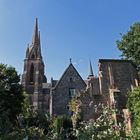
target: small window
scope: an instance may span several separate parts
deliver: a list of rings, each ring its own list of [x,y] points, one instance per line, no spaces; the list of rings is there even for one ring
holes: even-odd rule
[[[72,83],[73,82],[73,78],[72,77],[68,80]]]
[[[69,94],[70,98],[71,98],[76,95],[76,90],[74,88],[70,88],[69,90]]]
[[[112,107],[114,107],[118,109],[120,108],[120,101],[119,103],[120,99],[120,94],[121,96],[120,91],[113,91],[111,92],[110,93],[110,100]]]
[[[115,107],[118,109],[120,109],[121,105],[120,103],[121,97],[120,99],[121,93],[119,92],[114,92]]]

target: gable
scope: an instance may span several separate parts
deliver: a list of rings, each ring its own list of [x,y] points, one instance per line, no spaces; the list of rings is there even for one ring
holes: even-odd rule
[[[86,87],[86,84],[82,78],[79,74],[78,72],[72,64],[71,62],[70,64],[64,72],[60,79],[57,83],[55,87],[56,88],[60,86],[65,86],[67,84],[72,84],[73,83],[76,87],[76,83],[78,86],[80,84],[85,87]]]

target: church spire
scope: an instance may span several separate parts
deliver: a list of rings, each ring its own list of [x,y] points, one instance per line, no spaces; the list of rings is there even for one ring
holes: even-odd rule
[[[32,44],[35,45],[39,45],[39,39],[38,32],[39,34],[38,29],[38,19],[36,17],[36,20],[34,30],[32,41]]]
[[[89,63],[89,76],[94,76],[92,67],[91,60]]]
[[[38,42],[40,46],[40,30],[38,33]]]

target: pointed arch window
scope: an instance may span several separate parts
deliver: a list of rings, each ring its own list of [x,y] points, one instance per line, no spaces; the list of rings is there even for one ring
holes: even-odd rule
[[[31,56],[32,59],[35,59],[35,55],[34,52]]]
[[[34,66],[35,65],[31,64],[30,73],[30,83],[34,83],[34,73],[35,69],[34,71]]]

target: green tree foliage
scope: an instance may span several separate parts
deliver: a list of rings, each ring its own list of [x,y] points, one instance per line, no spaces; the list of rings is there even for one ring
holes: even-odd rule
[[[122,52],[122,55],[121,56],[126,59],[128,60],[132,60],[137,66],[139,71],[140,69],[140,23],[134,23],[130,28],[130,29],[127,33],[123,35],[121,33],[121,40],[119,40],[117,41],[117,45],[118,49]]]
[[[52,139],[53,140],[75,140],[74,136],[72,135],[73,129],[72,121],[70,117],[64,116],[56,116],[58,117],[54,117],[52,120],[52,124],[51,129],[52,129],[51,136],[50,140]]]
[[[140,139],[140,86],[135,88],[134,89],[134,90],[128,93],[128,99],[127,106],[131,112],[132,116],[132,128],[133,134],[135,138],[136,139]]]
[[[123,35],[121,33],[121,40],[118,40],[117,42],[117,46],[120,51],[122,51],[122,55],[121,56],[127,60],[132,60],[137,67],[139,76],[140,78],[140,23],[136,22],[138,23],[134,23],[131,27],[130,25],[130,29],[127,33]],[[128,93],[128,101],[127,106],[131,112],[132,116],[132,126],[133,134],[135,138],[136,139],[140,139],[140,106],[140,87],[137,87],[132,91]]]
[[[80,122],[81,120],[82,122],[82,113],[79,103],[78,99],[78,95],[76,96],[74,96],[69,103],[69,109],[72,114],[71,118],[73,123],[74,128],[75,127],[78,127],[78,125]]]
[[[16,68],[14,68],[10,66],[9,67],[3,64],[0,64],[0,114],[3,114],[5,112],[9,112],[8,115],[8,116],[11,121],[16,119],[16,115],[17,115],[22,112],[22,107],[24,99],[24,97],[22,87],[20,83],[20,77],[17,73],[15,69]]]

